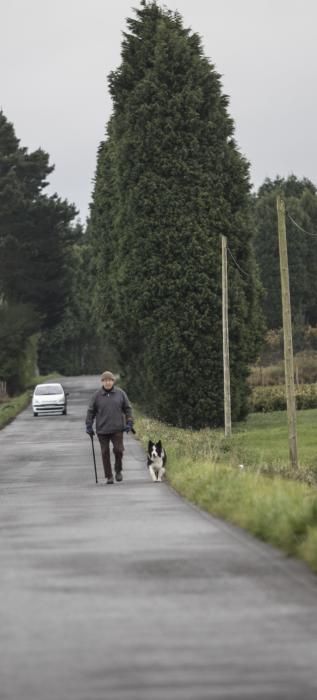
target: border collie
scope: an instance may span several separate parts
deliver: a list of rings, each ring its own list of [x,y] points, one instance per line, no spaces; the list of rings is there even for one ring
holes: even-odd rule
[[[165,473],[165,466],[167,459],[166,453],[162,445],[161,440],[155,443],[150,440],[148,443],[147,464],[153,481],[161,481]]]

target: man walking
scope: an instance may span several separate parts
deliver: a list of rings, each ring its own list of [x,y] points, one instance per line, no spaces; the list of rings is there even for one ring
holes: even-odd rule
[[[107,484],[113,484],[113,476],[110,457],[110,442],[112,443],[115,460],[115,477],[117,482],[122,481],[122,460],[124,448],[123,443],[123,432],[130,432],[133,428],[132,408],[126,393],[120,388],[115,386],[115,378],[111,371],[106,371],[101,375],[102,388],[93,395],[89,404],[86,419],[86,431],[91,437],[95,435],[93,427],[94,420],[96,420],[96,431],[100,444],[104,471]]]

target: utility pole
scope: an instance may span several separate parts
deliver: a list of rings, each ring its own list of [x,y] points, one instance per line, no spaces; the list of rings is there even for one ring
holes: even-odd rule
[[[283,199],[278,194],[277,199],[278,231],[281,281],[283,322],[284,345],[285,384],[286,388],[288,426],[290,460],[292,467],[298,468],[297,440],[296,421],[296,407],[294,377],[293,347],[292,336],[291,309],[290,300],[289,277],[285,219],[285,204]]]
[[[224,383],[224,408],[225,430],[225,437],[231,437],[231,405],[230,382],[229,346],[228,313],[228,288],[227,265],[227,238],[222,234],[222,315],[223,339],[223,361]]]

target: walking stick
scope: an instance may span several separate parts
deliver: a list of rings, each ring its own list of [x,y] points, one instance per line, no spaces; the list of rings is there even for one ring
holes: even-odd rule
[[[97,471],[96,464],[95,454],[94,447],[93,439],[93,435],[91,433],[90,437],[91,437],[92,450],[93,456],[94,468],[96,484],[98,483]]]

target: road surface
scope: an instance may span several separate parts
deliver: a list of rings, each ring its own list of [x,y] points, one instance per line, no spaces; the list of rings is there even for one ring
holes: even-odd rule
[[[100,385],[97,377],[69,378],[63,382],[70,393],[68,415],[34,418],[30,407],[0,433],[0,562],[0,700],[317,700],[317,578],[302,565],[239,530],[190,506],[165,484],[152,483],[146,468],[144,451],[132,435],[125,437],[124,482],[106,485],[102,475],[99,446],[95,445],[101,483],[95,485],[90,441],[84,432],[84,419],[89,396]]]

